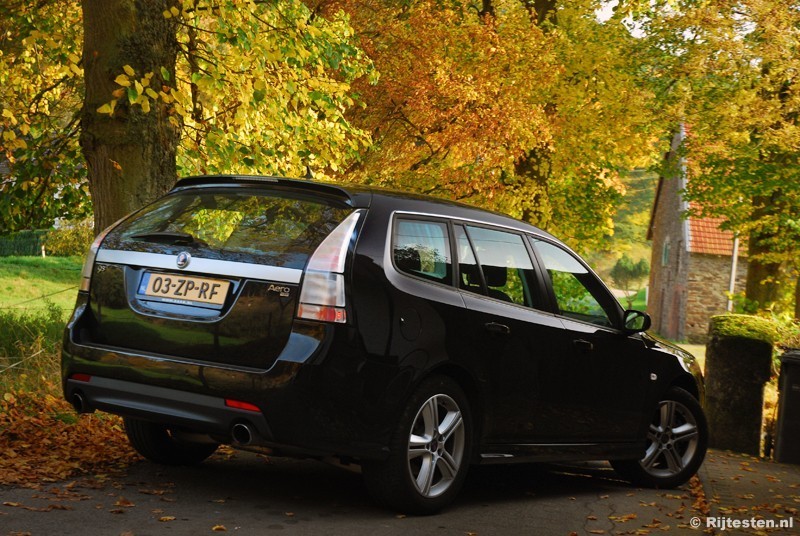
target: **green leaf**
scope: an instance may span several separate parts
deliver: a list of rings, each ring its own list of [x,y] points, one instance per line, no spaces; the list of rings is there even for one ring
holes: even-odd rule
[[[136,103],[139,98],[139,94],[136,89],[132,87],[128,87],[127,90],[127,94],[129,102],[132,104]]]

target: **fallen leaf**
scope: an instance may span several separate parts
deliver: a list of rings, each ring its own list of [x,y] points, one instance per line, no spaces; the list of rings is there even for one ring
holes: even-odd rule
[[[169,490],[147,489],[139,489],[138,492],[143,494],[160,496],[172,492]]]
[[[222,525],[216,525],[212,527],[212,531],[219,532],[227,531],[226,527]]]
[[[163,516],[158,519],[159,522],[170,522],[176,520],[176,517],[174,516]]]

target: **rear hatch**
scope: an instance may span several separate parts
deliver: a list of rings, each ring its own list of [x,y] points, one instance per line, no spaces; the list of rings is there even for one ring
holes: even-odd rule
[[[200,187],[180,188],[147,207],[112,230],[101,243],[92,272],[89,304],[91,316],[85,337],[96,344],[178,358],[256,368],[268,368],[282,351],[289,337],[296,312],[304,268],[317,247],[353,210],[345,197],[277,187],[264,188],[235,185],[205,185]]]

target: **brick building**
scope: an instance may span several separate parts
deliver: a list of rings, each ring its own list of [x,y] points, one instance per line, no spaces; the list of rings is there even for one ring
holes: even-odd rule
[[[734,293],[744,288],[747,267],[744,256],[744,248],[738,247],[738,260],[734,263],[734,236],[732,232],[718,229],[722,219],[683,217],[690,206],[681,193],[686,187],[686,178],[681,165],[675,177],[660,177],[647,236],[652,242],[651,267],[647,309],[653,320],[653,330],[662,336],[676,341],[705,342],[710,316],[726,312],[728,305],[728,295],[731,285],[731,278],[735,265]],[[668,159],[675,158],[675,152],[682,140],[683,130],[675,136]]]

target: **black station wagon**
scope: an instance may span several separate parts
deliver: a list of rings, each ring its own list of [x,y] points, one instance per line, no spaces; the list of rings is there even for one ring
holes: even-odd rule
[[[331,458],[360,467],[368,490],[380,502],[401,512],[434,513],[455,499],[471,464],[569,460],[608,460],[619,473],[639,485],[672,487],[685,483],[703,462],[708,430],[701,406],[704,386],[694,357],[645,333],[651,321],[645,313],[624,310],[585,262],[552,235],[509,217],[429,197],[369,188],[267,177],[215,176],[183,179],[166,195],[99,234],[87,257],[77,304],[65,333],[62,365],[64,394],[79,412],[105,411],[123,416],[129,441],[146,459],[165,464],[196,464],[209,457],[221,443],[270,452],[274,455]]]

